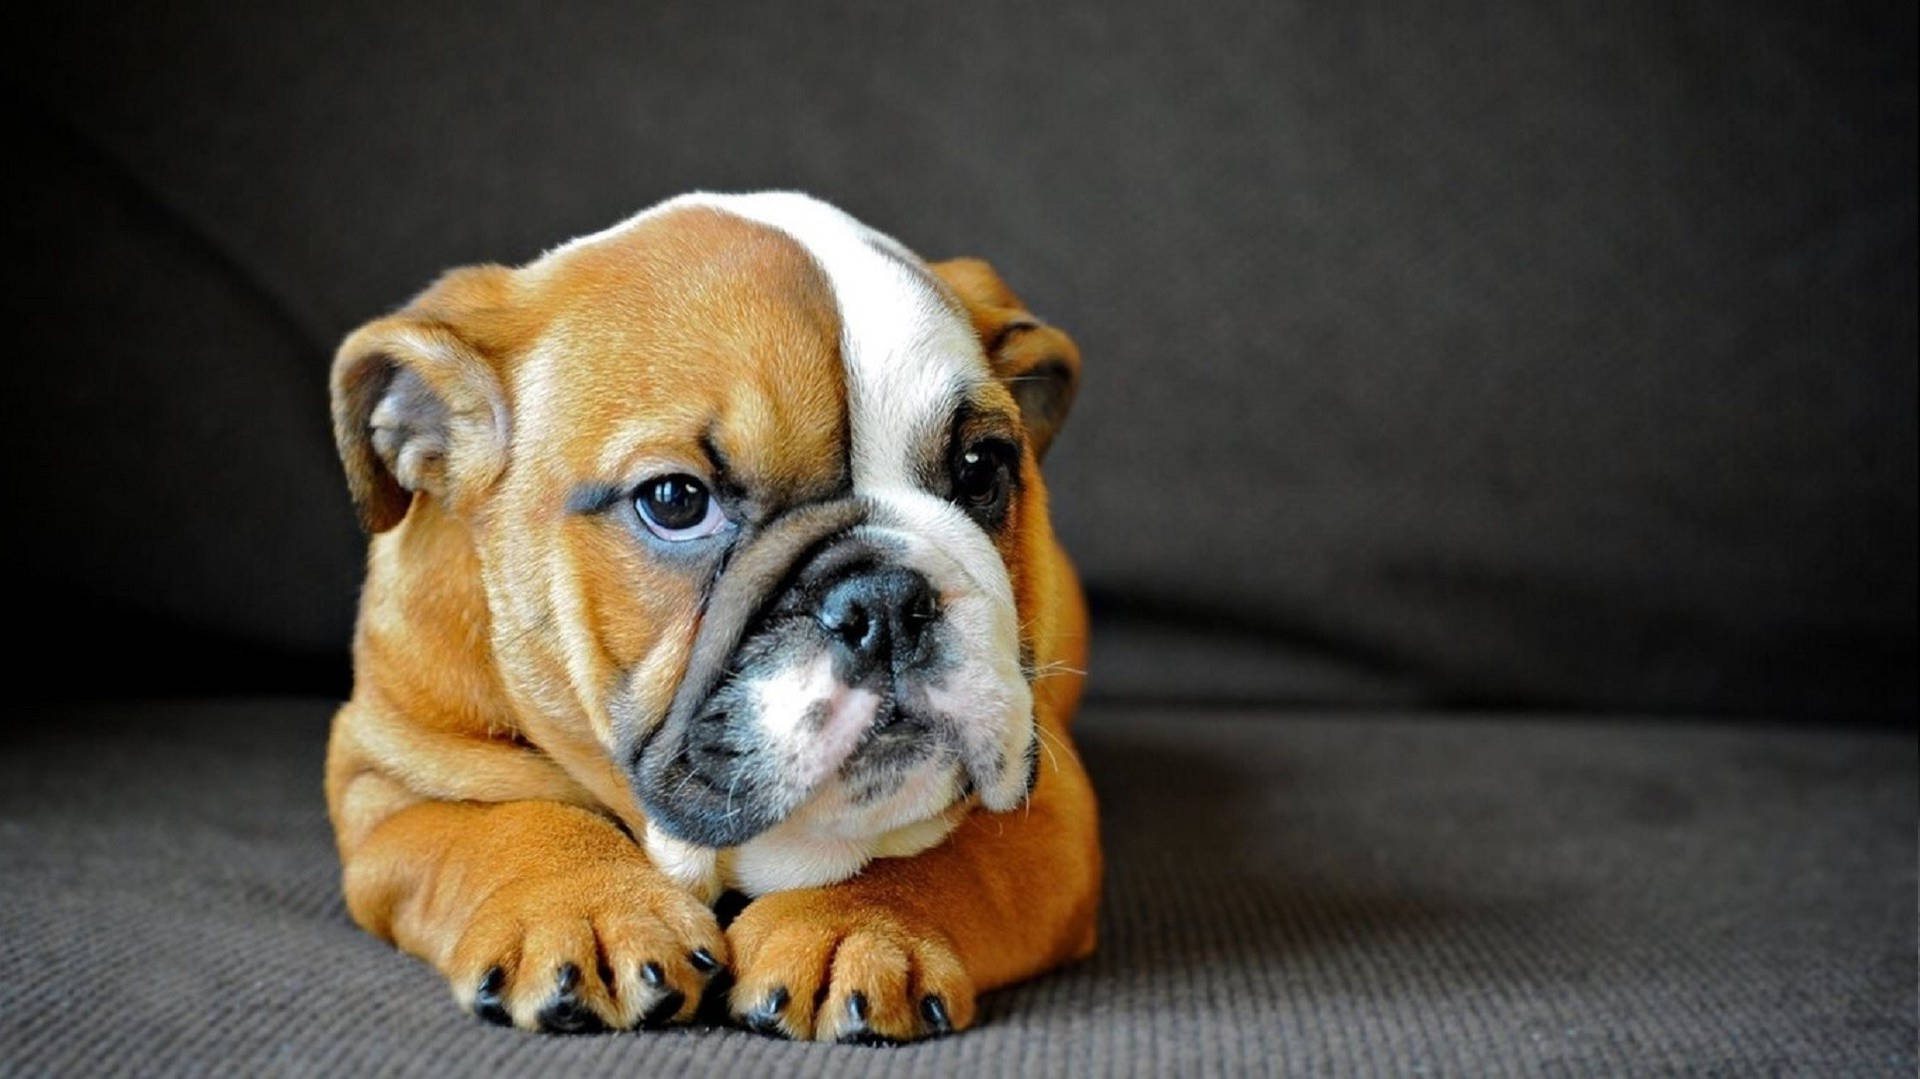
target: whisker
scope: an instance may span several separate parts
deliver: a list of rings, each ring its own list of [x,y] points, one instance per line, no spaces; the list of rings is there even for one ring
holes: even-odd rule
[[[1048,739],[1053,739],[1063,750],[1068,748],[1062,739],[1048,731],[1045,726],[1035,722],[1034,729],[1040,746],[1047,755],[1050,763],[1056,773],[1060,770],[1060,761],[1053,744],[1049,743]]]

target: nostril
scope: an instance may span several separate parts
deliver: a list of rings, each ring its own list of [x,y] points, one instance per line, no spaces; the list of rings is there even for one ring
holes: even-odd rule
[[[858,650],[863,648],[871,635],[871,618],[856,589],[843,586],[831,591],[816,612],[816,621],[831,634],[851,648]]]
[[[938,619],[940,611],[937,597],[930,588],[922,587],[909,600],[903,611],[905,620],[910,624],[917,626],[923,626]]]
[[[860,647],[870,634],[870,622],[864,610],[856,606],[843,613],[827,628],[850,646]]]
[[[914,573],[896,597],[897,625],[905,642],[917,642],[927,626],[936,621],[940,615],[938,597],[920,575]]]

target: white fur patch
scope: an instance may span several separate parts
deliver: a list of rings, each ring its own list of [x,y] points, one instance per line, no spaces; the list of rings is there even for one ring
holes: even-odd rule
[[[828,784],[810,801],[773,828],[728,852],[719,871],[726,883],[751,895],[830,884],[853,875],[874,857],[898,857],[917,853],[942,840],[959,821],[955,809],[956,777],[949,763],[918,767],[895,794],[867,805],[854,805],[839,784]]]
[[[871,689],[844,687],[834,675],[832,659],[823,649],[814,659],[757,682],[754,687],[759,706],[759,725],[776,773],[768,779],[807,794],[831,777],[860,744],[876,718],[882,698]]]
[[[725,885],[718,868],[719,851],[685,842],[668,835],[649,821],[643,840],[643,845],[652,863],[666,875],[691,891],[703,902],[711,904],[721,895]]]

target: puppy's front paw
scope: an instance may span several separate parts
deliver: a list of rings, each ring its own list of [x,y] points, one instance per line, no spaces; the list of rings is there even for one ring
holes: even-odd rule
[[[490,1022],[558,1033],[582,1033],[685,1021],[692,1015],[709,980],[722,968],[729,953],[713,914],[693,898],[638,867],[609,864],[516,882],[500,889],[479,906],[443,969],[460,1004]]]
[[[773,894],[751,903],[726,931],[735,961],[736,981],[728,1001],[734,1018],[750,1030],[789,1038],[885,1044],[941,1035],[970,1026],[976,1013],[974,984],[943,932],[887,909],[826,888]]]

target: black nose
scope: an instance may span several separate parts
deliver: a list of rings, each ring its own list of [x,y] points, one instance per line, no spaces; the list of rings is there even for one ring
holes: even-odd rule
[[[847,673],[850,681],[882,668],[904,670],[924,660],[928,644],[926,628],[939,617],[938,599],[926,579],[918,572],[900,567],[858,571],[834,582],[823,594],[813,616],[828,633],[834,647],[853,669]]]

